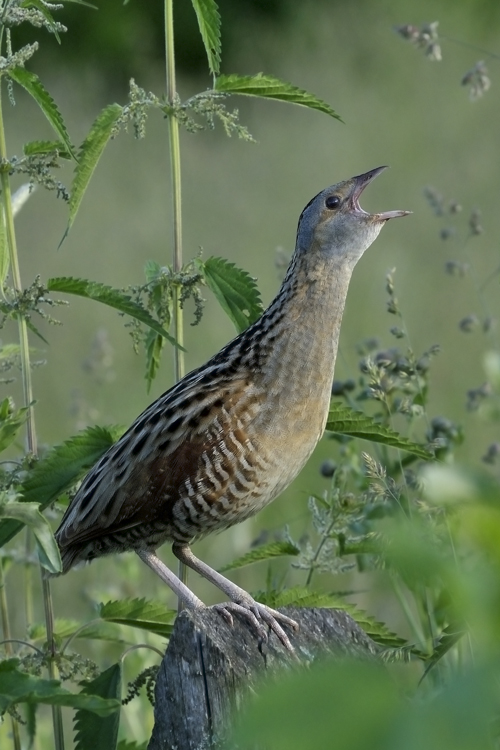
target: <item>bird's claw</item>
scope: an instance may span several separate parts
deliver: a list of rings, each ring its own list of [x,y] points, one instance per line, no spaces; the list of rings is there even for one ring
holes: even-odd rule
[[[285,631],[281,625],[279,620],[297,632],[299,629],[297,622],[282,613],[256,601],[252,600],[248,602],[235,602],[233,601],[215,605],[215,608],[232,627],[233,621],[231,612],[238,614],[247,620],[260,639],[264,641],[268,641],[268,633],[263,624],[267,625],[276,635],[285,648],[291,653],[295,653],[294,649]]]

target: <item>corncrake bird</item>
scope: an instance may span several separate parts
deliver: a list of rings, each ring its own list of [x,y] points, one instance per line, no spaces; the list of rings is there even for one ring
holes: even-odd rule
[[[348,286],[355,265],[388,220],[411,212],[399,210],[370,215],[359,206],[360,193],[386,167],[381,167],[324,189],[307,204],[299,219],[295,251],[279,292],[261,318],[225,346],[205,364],[191,372],[149,406],[88,473],[66,511],[56,535],[65,573],[78,563],[108,554],[132,550],[166,582],[189,610],[206,606],[156,555],[156,549],[168,540],[177,558],[223,591],[231,601],[215,606],[232,623],[232,612],[245,616],[262,639],[266,638],[266,625],[272,629],[287,648],[293,650],[283,625],[296,629],[295,621],[255,600],[249,594],[196,557],[190,547],[193,541],[227,528],[258,513],[291,483],[308,459],[324,431],[329,405],[340,330]]]

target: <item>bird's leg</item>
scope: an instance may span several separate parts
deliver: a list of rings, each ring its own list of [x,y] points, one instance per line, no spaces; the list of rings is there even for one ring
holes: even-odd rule
[[[232,600],[216,606],[222,614],[230,612],[238,613],[247,619],[263,640],[268,637],[261,623],[263,622],[268,625],[287,649],[293,652],[294,650],[287,635],[278,620],[297,631],[299,626],[294,620],[267,606],[257,602],[244,590],[226,578],[195,556],[188,545],[174,544],[172,548],[175,555],[179,560],[220,589]]]
[[[183,602],[187,608],[193,610],[205,608],[205,604],[175,575],[156,555],[153,551],[147,549],[137,550],[138,556],[162,579]]]

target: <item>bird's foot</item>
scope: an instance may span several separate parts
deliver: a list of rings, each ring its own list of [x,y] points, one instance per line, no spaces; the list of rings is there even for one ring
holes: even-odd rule
[[[279,621],[291,628],[296,632],[300,629],[297,622],[276,610],[269,607],[254,600],[249,597],[248,601],[235,602],[233,601],[215,605],[214,609],[218,611],[232,627],[233,621],[232,613],[239,615],[248,621],[251,627],[263,641],[267,641],[268,635],[265,625],[274,632],[285,648],[292,653],[296,653],[285,631]]]

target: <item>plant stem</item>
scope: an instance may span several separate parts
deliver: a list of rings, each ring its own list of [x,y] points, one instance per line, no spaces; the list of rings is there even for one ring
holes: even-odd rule
[[[47,641],[49,652],[48,667],[49,679],[58,679],[58,674],[54,658],[55,656],[54,623],[52,599],[49,580],[42,575],[42,588],[46,628]],[[56,750],[64,750],[64,739],[61,706],[51,705],[52,712],[55,746]]]
[[[172,267],[174,275],[179,273],[183,266],[182,245],[182,211],[179,125],[176,116],[171,114],[169,118],[169,142],[173,211],[173,244]],[[173,14],[173,0],[165,0],[165,48],[166,70],[166,94],[168,103],[173,107],[176,97],[176,83]],[[174,284],[173,301],[174,336],[178,344],[183,345],[183,313],[180,301],[180,287]],[[184,359],[183,352],[178,347],[174,347],[174,376],[176,382],[184,376]],[[183,563],[179,563],[179,577],[183,583],[187,583],[187,568]],[[178,611],[182,611],[183,605],[179,598],[178,603]]]
[[[37,456],[37,442],[33,402],[33,392],[27,322],[25,318],[20,312],[17,316],[22,374],[22,382],[24,406],[28,407],[27,430],[27,443],[28,453],[33,456]],[[0,218],[5,224],[5,233],[9,252],[10,270],[15,297],[19,298],[22,292],[22,285],[19,265],[12,204],[11,190],[8,172],[3,170],[0,176],[0,180],[2,191],[2,214]],[[42,585],[48,643],[50,654],[48,670],[51,679],[56,678],[56,669],[53,657],[55,649],[53,637],[53,619],[52,604],[48,580],[44,579],[42,571]],[[61,706],[52,705],[52,712],[55,744],[56,750],[64,750],[64,738],[62,732],[62,721]],[[2,161],[7,159],[7,153],[2,105],[2,96],[0,91],[0,157]]]
[[[309,569],[307,578],[305,583],[306,589],[310,585],[315,569],[315,564],[318,559],[322,549],[326,542],[335,524],[335,520],[332,520],[327,529],[322,536],[314,555]]]
[[[12,643],[13,639],[11,638],[9,614],[8,609],[8,603],[6,593],[4,572],[2,559],[0,557],[0,615],[2,624],[3,640],[6,655],[9,657],[13,655]],[[21,750],[21,742],[18,722],[11,716],[13,742],[14,750]]]

